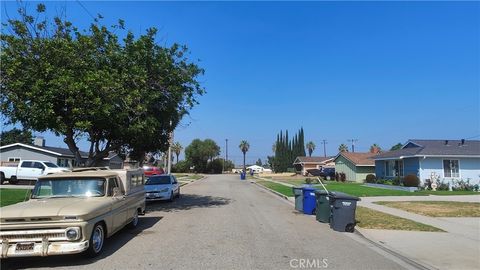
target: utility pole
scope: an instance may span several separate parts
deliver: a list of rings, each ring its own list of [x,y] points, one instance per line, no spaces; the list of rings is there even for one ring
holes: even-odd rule
[[[226,143],[226,158],[224,159],[228,160],[228,139],[225,139]]]
[[[169,142],[168,155],[167,159],[168,159],[167,163],[168,161],[167,173],[170,174],[171,174],[171,170],[172,156],[171,157],[172,153],[171,148],[173,141],[173,130],[169,135]],[[172,123],[170,120],[170,125],[172,125]]]
[[[355,152],[355,142],[359,141],[357,140],[359,139],[351,139],[347,141],[351,142],[352,146],[352,152]]]
[[[326,146],[327,142],[324,138],[321,143],[322,145],[323,143],[324,153],[324,157],[327,157],[326,152]]]

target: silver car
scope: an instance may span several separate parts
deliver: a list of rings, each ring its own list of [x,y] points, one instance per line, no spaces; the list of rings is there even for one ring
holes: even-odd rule
[[[171,175],[163,174],[165,175],[160,175],[150,176],[145,183],[146,199],[147,201],[151,201],[164,200],[172,201],[180,196],[180,186],[175,176]]]

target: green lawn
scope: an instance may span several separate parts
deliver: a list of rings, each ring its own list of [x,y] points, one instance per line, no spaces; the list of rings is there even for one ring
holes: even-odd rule
[[[443,230],[432,226],[417,222],[407,219],[395,216],[371,209],[364,207],[359,206],[356,210],[356,219],[358,223],[357,226],[367,229],[399,230],[416,231],[443,232]]]
[[[13,204],[24,201],[26,197],[29,190],[23,189],[0,189],[0,207],[1,207]]]
[[[413,192],[376,188],[364,186],[360,183],[344,182],[346,183],[331,181],[323,181],[328,191],[334,191],[343,192],[351,195],[360,197],[381,196],[415,196],[438,195],[480,195],[480,192],[468,191],[431,191],[424,190]],[[277,181],[300,186],[305,184],[304,180],[300,179],[301,180],[279,180]],[[314,187],[322,190],[322,185],[316,184],[315,183]]]
[[[343,192],[355,196],[359,197],[380,196],[408,196],[423,195],[427,194],[421,194],[413,192],[402,191],[368,187],[364,186],[360,183],[340,183],[342,182],[324,181],[325,185],[328,191],[334,191]],[[317,188],[322,189],[321,185],[313,185]]]
[[[256,183],[261,185],[278,192],[284,195],[290,197],[294,197],[293,192],[291,187],[288,187],[284,185],[268,181],[257,181]]]

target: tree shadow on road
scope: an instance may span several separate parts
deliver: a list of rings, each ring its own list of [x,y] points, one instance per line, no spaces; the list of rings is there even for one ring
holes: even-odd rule
[[[195,208],[210,208],[223,206],[229,204],[232,200],[228,198],[221,197],[207,196],[192,194],[182,194],[181,197],[172,202],[159,201],[155,202],[148,202],[146,209],[147,212],[161,211],[166,212],[173,212],[185,210],[189,210]]]
[[[64,255],[44,257],[36,257],[14,258],[2,259],[1,262],[0,269],[4,270],[9,269],[41,268],[89,265],[99,260],[106,259],[120,249],[132,239],[138,235],[149,233],[148,229],[154,226],[163,217],[140,217],[138,226],[134,229],[124,228],[106,240],[104,246],[104,250],[98,257],[92,258],[88,258],[82,254]]]

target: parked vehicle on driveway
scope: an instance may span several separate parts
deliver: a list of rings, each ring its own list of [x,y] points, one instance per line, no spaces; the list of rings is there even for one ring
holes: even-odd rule
[[[35,256],[44,256],[79,253],[83,252],[92,257],[102,252],[105,239],[111,236],[125,226],[136,227],[139,221],[138,216],[144,214],[145,208],[145,195],[143,170],[113,170],[97,168],[84,168],[73,172],[59,173],[39,178],[33,190],[29,201],[7,206],[1,208],[0,227],[1,258]]]
[[[148,177],[154,175],[160,175],[165,174],[164,170],[161,168],[149,166],[144,166],[143,168],[145,176]]]
[[[19,180],[37,180],[41,176],[47,175],[60,172],[66,172],[70,169],[60,167],[53,163],[49,161],[27,160],[23,160],[16,166],[4,166],[0,167],[0,181],[2,185],[6,179],[11,184],[17,184]]]
[[[146,200],[148,201],[167,200],[172,201],[180,196],[180,186],[175,176],[171,175],[160,175],[158,176],[153,176],[149,177],[145,183],[146,196]]]
[[[322,168],[322,169],[319,175],[321,177],[324,179],[328,180],[335,179],[335,168]]]

